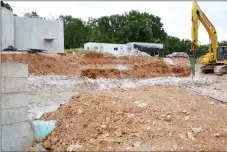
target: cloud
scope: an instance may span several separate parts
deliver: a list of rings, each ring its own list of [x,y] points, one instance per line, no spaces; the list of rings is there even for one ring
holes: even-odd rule
[[[62,14],[65,15],[71,15],[74,17],[80,18],[84,20],[88,20],[88,17],[93,17],[108,16],[114,14],[122,14],[129,11],[133,9],[142,12],[146,12],[151,13],[160,17],[164,25],[164,28],[169,35],[175,36],[180,38],[189,39],[191,38],[191,9],[192,1],[159,1],[161,2],[153,1],[124,1],[102,1],[97,2],[93,1],[83,1],[51,1],[47,2],[41,1],[23,1],[18,2],[14,2],[8,2],[13,8],[15,14],[22,15],[26,12],[35,11],[39,14],[44,17],[56,17]],[[223,1],[215,2],[208,2],[198,2],[200,7],[205,13],[217,30],[219,41],[227,39],[227,20],[224,20],[224,14],[227,14],[227,2]],[[201,24],[200,26],[199,39],[201,44],[205,44],[209,42],[209,38],[205,30]]]

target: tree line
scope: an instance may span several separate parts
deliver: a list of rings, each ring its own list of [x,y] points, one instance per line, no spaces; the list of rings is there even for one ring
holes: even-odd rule
[[[89,18],[87,22],[79,18],[75,18],[70,15],[61,15],[56,19],[63,21],[64,25],[64,43],[65,49],[78,48],[82,48],[85,42],[89,42],[112,43],[117,43],[124,44],[130,42],[141,42],[156,43],[160,43],[164,44],[164,53],[167,54],[174,52],[189,52],[190,48],[190,39],[180,39],[180,38],[168,35],[164,29],[163,24],[160,17],[146,12],[141,12],[134,10],[132,10],[123,14],[116,14],[109,16],[104,16],[97,18]],[[23,14],[26,17],[42,19],[46,19],[39,15],[34,11]],[[200,56],[204,54],[208,51],[209,45],[201,45],[199,48],[198,55]],[[227,41],[222,41],[219,45],[227,45]],[[4,5],[10,9],[12,9],[10,5],[4,3]]]
[[[166,54],[173,52],[182,52],[189,51],[190,45],[189,40],[182,40],[176,37],[170,36],[167,34],[163,27],[163,24],[160,17],[145,12],[141,13],[135,10],[130,11],[121,15],[117,14],[109,16],[103,16],[99,18],[89,18],[87,22],[77,18],[73,18],[70,14],[65,16],[61,15],[59,16],[59,20],[62,20],[64,23],[64,30],[65,48],[69,49],[70,48],[76,48],[83,47],[83,44],[87,42],[113,43],[117,43],[124,44],[130,42],[137,42],[160,43],[164,43],[165,53]]]

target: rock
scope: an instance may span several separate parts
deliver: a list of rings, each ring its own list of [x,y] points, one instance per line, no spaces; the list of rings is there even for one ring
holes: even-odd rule
[[[81,145],[77,144],[71,144],[71,145],[67,147],[67,151],[74,151],[82,147]]]
[[[184,114],[189,115],[189,113],[185,110],[183,110],[183,112]]]
[[[104,138],[105,138],[109,137],[109,133],[107,133],[102,136]]]
[[[39,143],[43,142],[45,138],[40,138],[35,140],[37,141],[35,142]]]
[[[104,141],[115,143],[120,143],[124,142],[120,139],[116,138],[106,138],[108,139],[104,139]]]
[[[188,137],[187,139],[183,134],[179,133],[178,135],[180,139],[187,141],[188,141]]]
[[[110,122],[110,117],[106,117],[106,123]]]
[[[135,116],[134,114],[130,114],[129,113],[128,118],[131,118]]]
[[[200,128],[192,128],[192,131],[195,133],[199,133],[203,130]]]
[[[140,136],[139,133],[135,133],[131,136],[134,137],[139,137]]]
[[[45,148],[49,148],[51,145],[51,144],[50,140],[45,140],[43,143],[43,147]]]
[[[209,102],[210,105],[214,105],[214,102]]]
[[[163,120],[169,122],[171,121],[171,115],[167,115],[163,117]]]
[[[215,133],[214,136],[218,138],[223,137],[223,134],[221,133]]]
[[[226,134],[227,132],[227,128],[224,128],[223,130]]]
[[[158,127],[157,131],[161,131],[163,129],[159,128]]]
[[[140,147],[138,146],[142,143],[138,141],[134,143],[133,146],[135,148]]]
[[[187,134],[188,138],[194,141],[196,140],[196,139],[191,132],[188,132]]]
[[[58,138],[54,137],[55,138],[51,138],[50,141],[52,145],[54,145],[60,140]]]
[[[41,112],[38,112],[35,118],[36,120],[40,119],[43,115],[45,113]]]
[[[186,115],[185,120],[188,120],[189,118],[189,116],[187,116]]]
[[[108,126],[106,125],[101,125],[101,128],[106,128]]]
[[[118,128],[114,133],[117,137],[121,137],[122,136],[122,132],[121,128]]]
[[[78,109],[77,113],[80,114],[82,114],[82,110],[80,109]]]

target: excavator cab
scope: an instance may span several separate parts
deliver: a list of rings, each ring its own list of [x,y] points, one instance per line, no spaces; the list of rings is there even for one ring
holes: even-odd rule
[[[222,61],[227,60],[227,46],[219,46],[217,52],[217,61]]]

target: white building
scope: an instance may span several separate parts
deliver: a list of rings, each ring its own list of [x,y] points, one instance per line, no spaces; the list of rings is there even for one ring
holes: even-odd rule
[[[87,50],[92,50],[97,51],[103,53],[109,53],[115,55],[124,55],[128,52],[126,51],[127,49],[125,44],[119,44],[105,43],[101,43],[89,42],[84,44],[84,49]]]
[[[59,21],[40,19],[31,18],[19,17],[13,15],[13,12],[3,7],[2,6],[0,12],[1,10],[2,15],[1,24],[2,24],[1,28],[2,33],[1,38],[2,38],[1,45],[1,51],[9,46],[12,46],[18,49],[37,49],[48,50],[47,54],[48,53],[63,53],[64,51],[64,31],[63,22]]]
[[[138,51],[145,52],[148,54],[149,54],[152,56],[159,55],[157,56],[162,56],[163,54],[163,44],[153,43],[132,42],[125,44],[121,44],[103,43],[99,43],[89,42],[84,44],[84,49],[87,50],[92,50],[97,51],[103,53],[109,53],[115,55],[133,55],[137,54]]]

